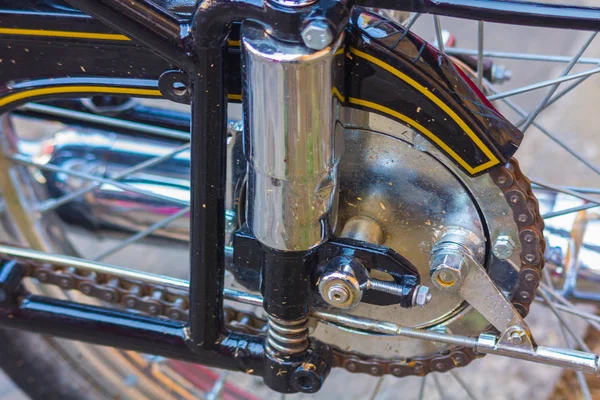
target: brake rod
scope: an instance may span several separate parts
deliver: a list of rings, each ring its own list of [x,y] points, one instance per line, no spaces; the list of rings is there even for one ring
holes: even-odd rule
[[[509,344],[496,335],[483,333],[476,338],[407,327],[390,322],[377,320],[329,311],[311,310],[310,317],[331,325],[364,332],[390,336],[397,336],[467,347],[474,349],[479,353],[492,354],[546,364],[592,374],[600,376],[600,359],[598,355],[577,350],[536,345],[528,346],[526,342],[522,346]],[[83,260],[73,257],[53,255],[33,250],[0,244],[0,255],[42,263],[48,263],[56,266],[71,267],[92,272],[107,274],[120,278],[146,282],[185,291],[189,290],[189,282],[181,279],[166,277]],[[224,299],[255,306],[262,307],[263,298],[259,295],[233,289],[225,288],[223,292]]]

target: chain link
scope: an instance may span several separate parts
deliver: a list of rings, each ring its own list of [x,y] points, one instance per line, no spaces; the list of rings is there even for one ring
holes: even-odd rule
[[[65,290],[76,290],[86,295],[110,304],[154,316],[184,321],[188,320],[189,308],[188,293],[146,282],[115,277],[107,274],[100,274],[71,267],[67,268],[46,263],[35,262],[28,258],[9,257],[23,265],[25,276],[36,278],[39,282],[57,286]],[[514,220],[518,227],[521,246],[521,267],[517,287],[511,300],[516,309],[525,317],[528,312],[540,280],[544,259],[545,242],[543,235],[544,223],[539,211],[537,200],[533,194],[530,181],[523,175],[516,160],[510,162],[491,171],[490,175],[495,183],[502,191],[513,212]],[[457,367],[465,366],[479,356],[473,349],[462,347],[455,347],[430,356],[395,359],[374,358],[334,348],[334,366],[343,368],[352,373],[364,373],[376,376],[390,375],[401,377],[414,375],[423,376],[430,372],[445,372]],[[249,312],[243,312],[225,305],[224,310],[225,324],[229,329],[250,334],[266,334],[266,321]]]

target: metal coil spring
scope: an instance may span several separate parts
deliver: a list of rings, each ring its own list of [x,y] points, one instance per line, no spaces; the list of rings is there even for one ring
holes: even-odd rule
[[[275,353],[287,355],[291,355],[300,353],[306,350],[309,344],[308,317],[298,320],[290,321],[284,320],[269,316],[266,350],[272,354]]]

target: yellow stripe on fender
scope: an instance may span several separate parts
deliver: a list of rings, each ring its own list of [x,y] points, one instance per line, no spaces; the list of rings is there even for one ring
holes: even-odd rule
[[[78,93],[120,94],[124,95],[161,97],[162,96],[159,90],[155,89],[128,88],[124,87],[94,86],[55,86],[57,87],[40,88],[22,91],[0,98],[0,107],[4,106],[17,101],[39,96],[55,94]]]
[[[53,30],[8,28],[0,28],[0,35],[21,35],[30,36],[53,37],[59,37],[100,40],[123,41],[130,41],[131,39],[124,35],[118,34],[95,33],[89,32],[59,31]]]
[[[124,87],[96,86],[87,85],[81,86],[72,85],[70,86],[60,86],[25,90],[12,94],[0,98],[0,108],[18,101],[46,95],[59,94],[94,93],[101,94],[115,94],[135,96],[162,97],[161,92],[157,89],[148,89]],[[242,100],[242,94],[228,94],[228,100]]]
[[[355,48],[350,47],[350,52],[355,55],[368,61],[384,69],[394,75],[408,84],[424,95],[442,110],[460,127],[486,156],[490,161],[477,167],[473,167],[468,164],[457,154],[453,151],[441,140],[431,132],[415,121],[393,110],[378,104],[358,99],[349,99],[350,103],[369,107],[397,118],[413,126],[427,136],[437,144],[462,166],[472,174],[479,172],[499,163],[498,159],[493,153],[472,130],[452,109],[425,87],[420,84],[405,74],[385,62]]]
[[[429,130],[414,120],[405,115],[384,106],[371,102],[351,97],[347,100],[352,104],[355,104],[364,107],[373,109],[389,115],[404,122],[417,130],[436,144],[451,157],[455,160],[471,174],[475,174],[492,166],[498,163],[497,159],[494,161],[489,161],[474,168],[467,164],[459,155],[440,139]]]

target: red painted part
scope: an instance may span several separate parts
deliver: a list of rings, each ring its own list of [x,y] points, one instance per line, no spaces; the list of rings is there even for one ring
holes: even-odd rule
[[[218,379],[219,375],[207,367],[190,363],[180,361],[168,360],[168,366],[185,379],[202,391],[207,392],[211,390]],[[223,396],[224,400],[259,400],[258,398],[231,383],[227,381],[223,391]]]

